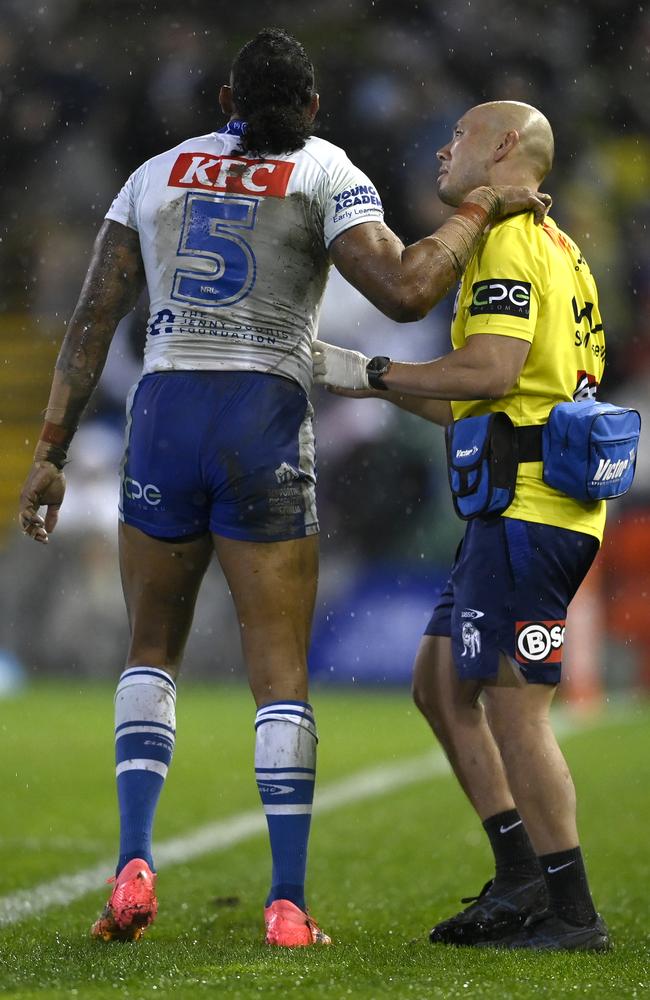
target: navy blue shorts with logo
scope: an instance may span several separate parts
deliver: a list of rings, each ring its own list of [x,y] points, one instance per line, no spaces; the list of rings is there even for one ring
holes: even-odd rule
[[[426,635],[451,636],[454,662],[461,680],[487,680],[496,678],[500,651],[516,662],[528,682],[555,685],[560,679],[567,608],[591,565],[599,547],[598,539],[585,533],[506,517],[486,520],[476,519],[469,522],[446,586],[425,630]]]
[[[209,531],[232,538],[253,541],[279,541],[301,537],[318,532],[315,498],[314,449],[311,406],[303,389],[296,383],[282,377],[255,372],[179,371],[145,375],[132,391],[127,407],[127,440],[120,495],[120,519],[154,537],[173,538],[196,535]]]

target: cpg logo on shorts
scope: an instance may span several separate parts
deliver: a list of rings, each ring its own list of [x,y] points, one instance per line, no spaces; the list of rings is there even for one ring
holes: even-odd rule
[[[140,482],[128,476],[124,478],[123,485],[124,494],[128,499],[136,501],[141,500],[151,506],[157,506],[160,502],[162,498],[159,488],[153,484],[142,485]]]
[[[523,664],[544,662],[551,663],[561,662],[565,633],[566,620],[553,620],[549,621],[529,621],[517,622],[515,628],[515,649],[517,661]]]

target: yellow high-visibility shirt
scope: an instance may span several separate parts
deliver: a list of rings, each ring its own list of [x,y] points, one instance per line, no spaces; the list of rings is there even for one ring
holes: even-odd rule
[[[577,245],[549,218],[536,227],[531,213],[518,214],[497,224],[488,231],[465,273],[456,300],[452,325],[452,343],[455,350],[463,347],[468,337],[482,334],[501,335],[523,339],[532,345],[516,384],[502,400],[452,401],[454,420],[504,410],[516,426],[544,423],[555,403],[594,397],[604,371],[605,343],[594,278]],[[602,538],[605,520],[605,501],[583,503],[554,490],[542,481],[542,462],[527,462],[519,465],[515,499],[503,516],[572,529]]]

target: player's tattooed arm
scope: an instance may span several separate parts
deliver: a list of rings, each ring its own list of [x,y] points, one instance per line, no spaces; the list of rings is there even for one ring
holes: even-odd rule
[[[138,233],[119,223],[108,220],[103,223],[96,239],[91,259],[79,299],[71,319],[57,360],[39,448],[39,458],[61,464],[65,459],[65,451],[76,429],[82,414],[102,373],[112,338],[120,319],[134,307],[144,284],[144,275]]]
[[[47,544],[50,533],[55,527],[65,491],[65,478],[62,471],[66,459],[68,447],[84,410],[101,375],[115,330],[121,318],[133,308],[144,285],[144,273],[138,234],[131,229],[113,221],[105,221],[99,232],[80,296],[67,330],[56,364],[45,420],[35,451],[34,460],[23,487],[20,498],[19,522],[24,533],[40,543]],[[38,512],[42,506],[48,507],[44,517]]]

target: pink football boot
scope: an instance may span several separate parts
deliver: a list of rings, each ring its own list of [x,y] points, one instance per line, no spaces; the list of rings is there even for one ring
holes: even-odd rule
[[[114,886],[112,893],[103,911],[91,929],[91,936],[108,942],[113,940],[130,941],[139,941],[144,931],[155,919],[158,906],[155,890],[156,876],[143,859],[132,859],[122,870],[117,877],[109,880]]]
[[[317,944],[327,945],[331,944],[331,939],[318,926],[312,918],[293,903],[285,899],[274,900],[269,907],[265,908],[264,915],[266,930],[266,944],[283,947],[302,947]]]

